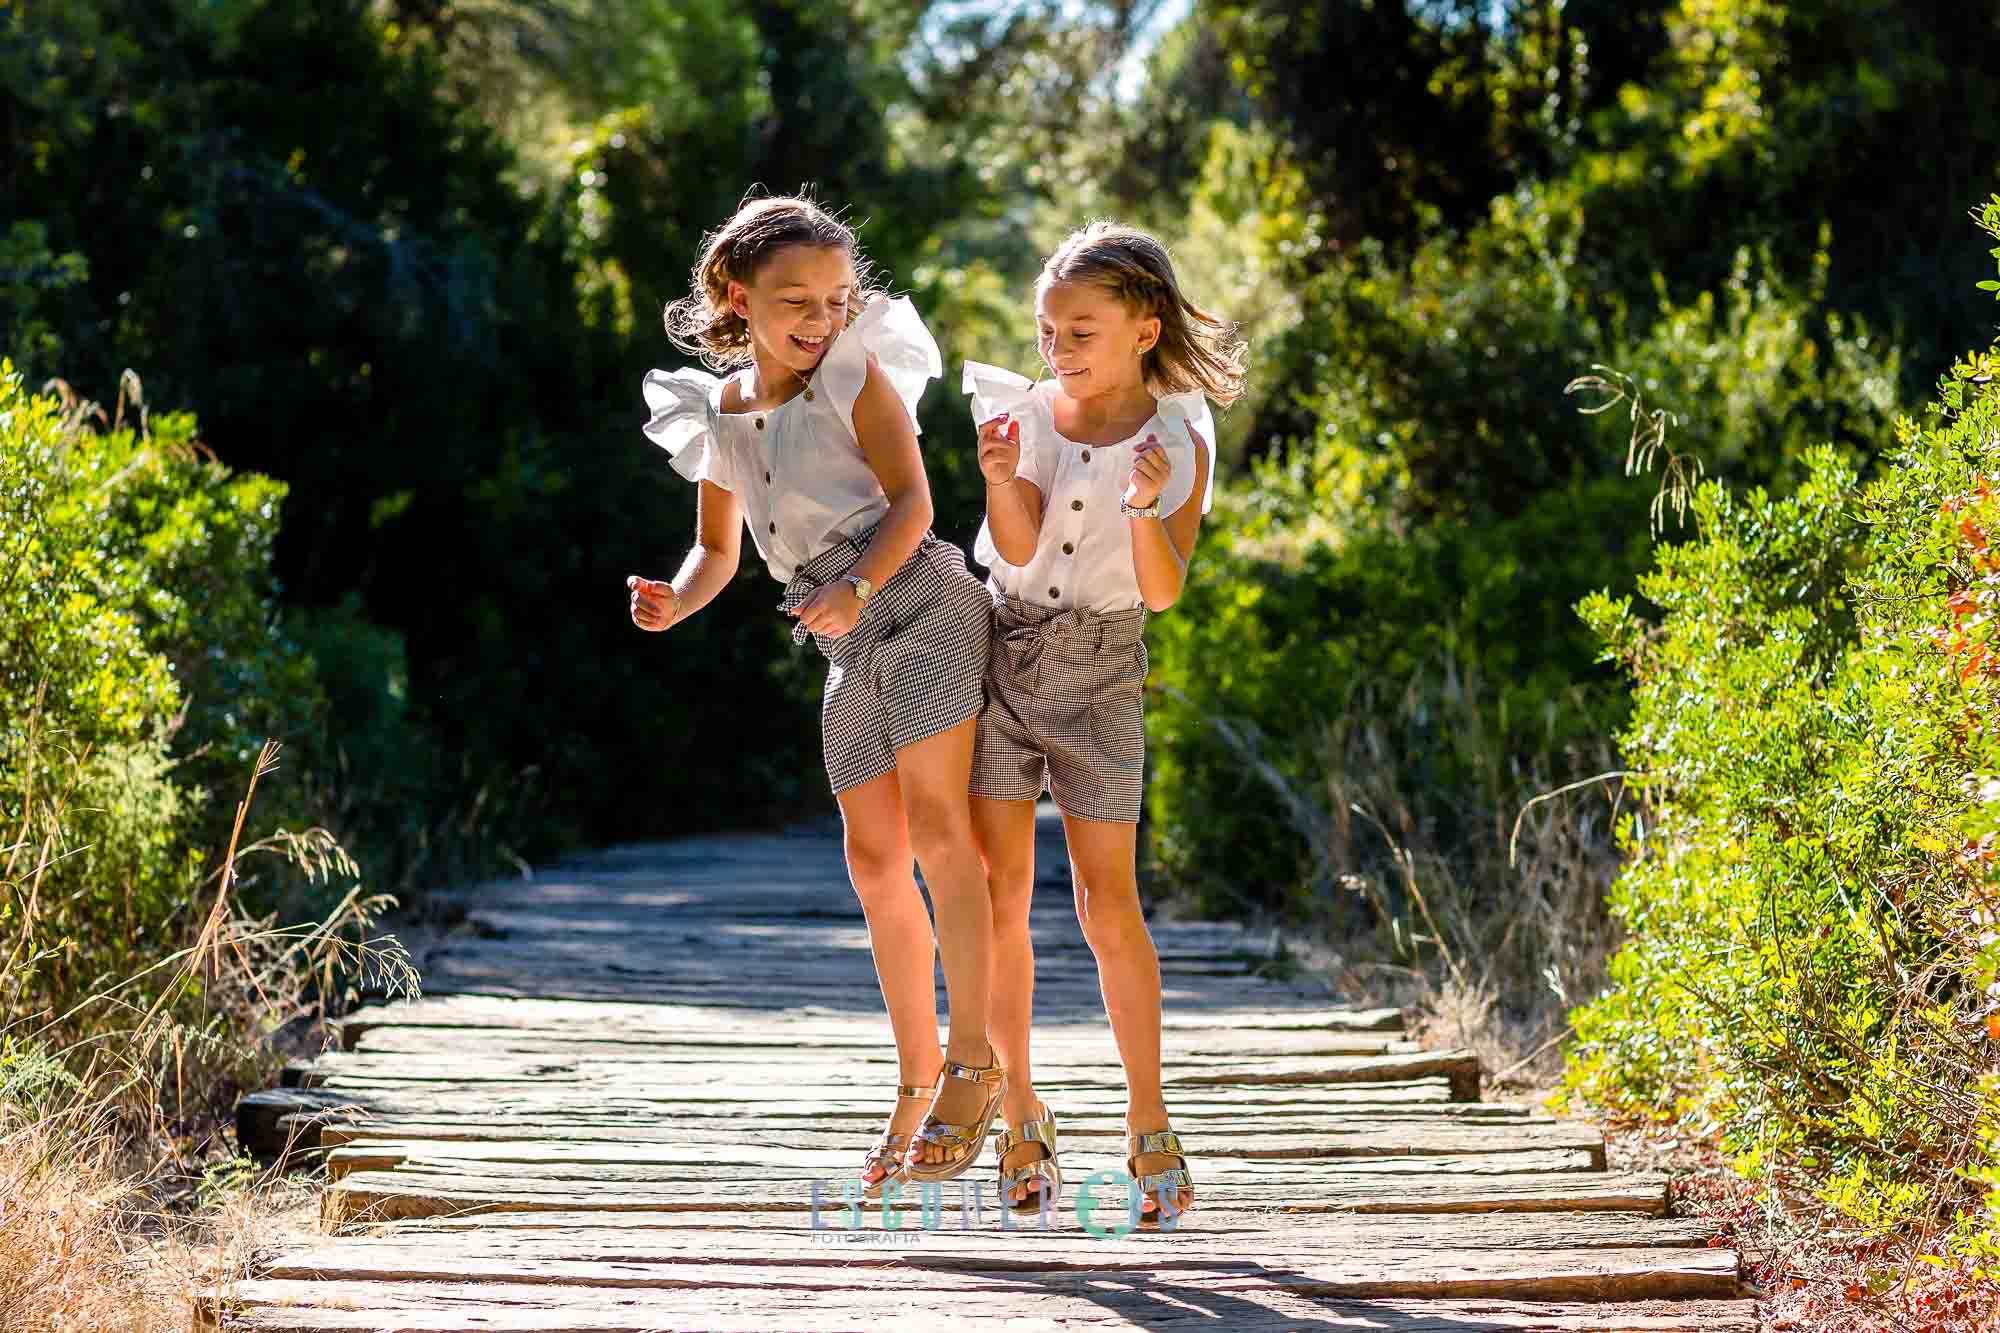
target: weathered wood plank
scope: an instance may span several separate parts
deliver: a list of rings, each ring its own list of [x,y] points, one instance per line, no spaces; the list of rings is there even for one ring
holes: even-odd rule
[[[526,1055],[469,1053],[412,1060],[364,1051],[328,1053],[314,1061],[295,1061],[286,1068],[286,1086],[316,1088],[385,1083],[429,1084],[599,1080],[644,1086],[671,1082],[693,1086],[742,1078],[745,1070],[769,1065],[769,1059],[669,1058],[657,1061],[633,1054]],[[1216,1086],[1369,1083],[1444,1076],[1456,1101],[1476,1101],[1481,1068],[1471,1051],[1452,1050],[1395,1054],[1268,1058],[1251,1063],[1228,1057],[1185,1056],[1167,1065],[1164,1084],[1168,1089]],[[893,1081],[893,1061],[807,1052],[784,1061],[786,1084],[795,1089],[876,1086]],[[1037,1086],[1053,1091],[1083,1083],[1124,1081],[1114,1058],[1090,1065],[1075,1061],[1037,1070]]]
[[[247,1333],[583,1333],[657,1333],[662,1328],[709,1333],[764,1333],[778,1327],[805,1333],[865,1328],[886,1333],[924,1333],[967,1322],[963,1305],[913,1294],[857,1317],[851,1302],[810,1292],[762,1292],[727,1289],[700,1295],[544,1287],[524,1288],[403,1284],[350,1297],[369,1304],[348,1310],[309,1305],[315,1284],[270,1282],[242,1291],[247,1309],[228,1324]],[[1758,1333],[1753,1300],[1584,1304],[1481,1299],[1445,1301],[1346,1301],[1279,1291],[1188,1296],[1170,1282],[1072,1295],[1046,1292],[1022,1299],[995,1317],[1012,1333],[1101,1333],[1138,1327],[1165,1333],[1224,1328],[1229,1333],[1290,1333],[1303,1328],[1374,1333],[1469,1333],[1473,1330],[1536,1330],[1540,1333]]]
[[[1041,1230],[1032,1217],[1003,1227],[990,1197],[980,1215],[940,1209],[934,1229],[922,1229],[920,1212],[900,1213],[901,1229],[850,1228],[845,1209],[826,1215],[824,1230],[718,1225],[672,1229],[590,1225],[532,1228],[495,1225],[455,1233],[398,1226],[382,1236],[339,1240],[286,1254],[263,1270],[264,1277],[386,1281],[460,1276],[435,1271],[436,1264],[526,1265],[519,1272],[541,1274],[541,1265],[561,1261],[632,1265],[709,1262],[801,1265],[880,1262],[883,1253],[921,1254],[925,1266],[1035,1272],[1078,1268],[1123,1270],[1186,1265],[1196,1217],[1190,1215],[1186,1234],[1134,1232],[1122,1238],[1092,1236],[1067,1218]],[[1404,1259],[1417,1252],[1459,1256],[1454,1263],[1476,1267],[1475,1252],[1489,1252],[1493,1269],[1518,1271],[1529,1256],[1590,1250],[1702,1249],[1703,1228],[1687,1222],[1614,1216],[1502,1217],[1355,1217],[1332,1229],[1321,1219],[1234,1214],[1238,1223],[1217,1231],[1215,1217],[1201,1214],[1197,1261],[1277,1267],[1307,1260],[1355,1267],[1408,1266]]]
[[[433,1246],[346,1247],[280,1263],[271,1276],[341,1287],[387,1282],[508,1283],[656,1290],[779,1287],[794,1291],[848,1292],[877,1300],[904,1293],[1016,1296],[1042,1292],[1078,1294],[1105,1281],[1162,1279],[1181,1292],[1281,1291],[1351,1299],[1502,1297],[1532,1300],[1712,1299],[1736,1294],[1739,1267],[1735,1253],[1708,1249],[1611,1249],[1459,1252],[1423,1248],[1383,1254],[1326,1252],[1285,1254],[1271,1260],[1213,1258],[1186,1245],[1172,1261],[1151,1250],[1129,1254],[1112,1244],[1084,1239],[1061,1251],[1046,1246],[1016,1263],[994,1249],[992,1238],[977,1237],[981,1252],[953,1252],[926,1239],[917,1263],[861,1245],[802,1242],[748,1262],[709,1255],[664,1257],[632,1245],[614,1246],[606,1258],[567,1254],[558,1243],[530,1237],[488,1252]]]
[[[1619,1213],[1510,1213],[1413,1215],[1350,1213],[1331,1223],[1324,1214],[1287,1213],[1276,1209],[1217,1205],[1206,1202],[1188,1220],[1189,1235],[1198,1228],[1203,1246],[1333,1244],[1393,1247],[1431,1244],[1454,1249],[1682,1248],[1708,1246],[1716,1232],[1699,1219],[1659,1218]],[[610,1213],[553,1211],[401,1220],[367,1232],[370,1240],[416,1240],[465,1232],[621,1236],[637,1232],[720,1233],[712,1242],[717,1252],[759,1248],[768,1234],[813,1235],[799,1215],[757,1211],[690,1211]],[[983,1211],[961,1210],[956,1181],[939,1190],[945,1230],[1000,1233],[990,1184],[982,1190]],[[1026,1230],[1013,1218],[1006,1243],[1028,1254],[1041,1242],[1075,1237],[1073,1184],[1055,1218],[1066,1230],[1046,1238],[1030,1216]],[[1138,1231],[1114,1243],[1127,1246],[1178,1244],[1185,1237]],[[822,1217],[837,1230],[854,1223],[846,1208],[831,1208]],[[880,1230],[880,1218],[868,1212],[858,1220],[870,1234]]]
[[[810,1200],[810,1180],[739,1179],[716,1181],[677,1179],[669,1183],[545,1182],[453,1172],[439,1174],[399,1171],[353,1173],[328,1188],[322,1202],[322,1219],[332,1229],[402,1218],[497,1212],[557,1211],[640,1212],[747,1210],[787,1212],[804,1219]],[[1315,1181],[1309,1189],[1296,1182],[1226,1184],[1199,1176],[1202,1204],[1266,1206],[1292,1212],[1441,1213],[1613,1211],[1663,1215],[1667,1200],[1664,1176],[1600,1172],[1503,1173],[1381,1174]],[[837,1185],[826,1192],[830,1200],[839,1198]]]
[[[346,1050],[377,1058],[388,1054],[456,1058],[548,1054],[589,1056],[607,1061],[739,1064],[838,1053],[859,1062],[889,1066],[896,1062],[892,1038],[885,1027],[867,1031],[755,1030],[711,1034],[600,1030],[395,1028],[372,1030]],[[1162,1056],[1168,1066],[1182,1061],[1241,1062],[1251,1057],[1375,1056],[1419,1053],[1425,1049],[1394,1034],[1293,1031],[1227,1033],[1195,1030],[1165,1034]],[[1035,1035],[1031,1052],[1036,1067],[1113,1067],[1119,1060],[1108,1026],[1090,1033]]]
[[[731,1153],[774,1162],[793,1152],[836,1168],[857,1158],[863,1145],[855,1134],[806,1130],[780,1131],[760,1124],[754,1131],[692,1128],[647,1142],[628,1135],[593,1143],[559,1135],[536,1139],[469,1141],[379,1138],[353,1139],[331,1151],[326,1162],[335,1179],[355,1170],[390,1169],[411,1158],[489,1162],[605,1164],[670,1163],[712,1160]],[[1603,1169],[1603,1133],[1581,1125],[1508,1123],[1398,1126],[1363,1121],[1333,1132],[1215,1129],[1190,1139],[1189,1148],[1201,1157],[1288,1160],[1326,1158],[1491,1155],[1566,1150],[1586,1153],[1593,1169]],[[1122,1150],[1122,1134],[1108,1121],[1093,1133],[1065,1127],[1066,1157],[1086,1152],[1099,1158]]]
[[[887,1101],[878,1090],[832,1092],[804,1101],[788,1086],[728,1085],[639,1092],[629,1088],[591,1086],[493,1085],[463,1087],[388,1084],[321,1089],[278,1090],[250,1095],[239,1108],[239,1140],[251,1151],[273,1157],[296,1130],[300,1147],[319,1147],[319,1124],[385,1128],[406,1122],[446,1127],[411,1136],[463,1138],[484,1127],[496,1132],[546,1123],[579,1130],[596,1124],[620,1133],[649,1127],[665,1129],[723,1120],[761,1119],[777,1130],[860,1120],[872,1126],[886,1115]],[[1175,1121],[1193,1130],[1203,1122],[1254,1116],[1261,1122],[1326,1124],[1345,1116],[1464,1120],[1517,1119],[1532,1115],[1531,1108],[1495,1103],[1452,1103],[1443,1079],[1404,1084],[1307,1085],[1189,1089],[1173,1098]],[[1066,1090],[1058,1103],[1064,1124],[1082,1127],[1094,1117],[1123,1114],[1123,1089],[1106,1086]],[[287,1116],[309,1112],[307,1121],[288,1123]],[[344,1141],[337,1132],[328,1145]]]
[[[581,1004],[574,1001],[455,995],[366,1007],[330,1024],[350,1049],[368,1031],[397,1028],[486,1029],[557,1032],[701,1032],[718,1040],[795,1033],[812,1040],[848,1035],[860,1040],[878,1040],[888,1029],[879,1011],[866,1016],[784,1015],[748,1023],[738,1010],[634,1001]],[[1400,1009],[1285,1008],[1268,1005],[1190,1013],[1168,1012],[1163,1019],[1164,1031],[1336,1031],[1381,1032],[1403,1027]],[[1037,1041],[1060,1035],[1066,1029],[1038,1020]],[[1101,1030],[1101,1016],[1088,1030]]]
[[[779,1142],[751,1145],[666,1145],[656,1160],[628,1163],[598,1161],[587,1151],[572,1157],[535,1162],[513,1160],[489,1161],[457,1155],[460,1144],[412,1144],[398,1167],[382,1171],[349,1172],[387,1182],[438,1179],[487,1179],[521,1190],[550,1193],[630,1187],[705,1186],[736,1182],[796,1185],[793,1196],[803,1206],[813,1181],[836,1193],[858,1161],[853,1145],[833,1151],[797,1151]],[[1518,1153],[1450,1156],[1338,1158],[1284,1161],[1201,1158],[1203,1188],[1248,1190],[1270,1185],[1282,1198],[1309,1195],[1325,1185],[1339,1185],[1359,1179],[1495,1176],[1590,1173],[1589,1154],[1574,1150],[1532,1150]],[[1068,1173],[1077,1180],[1095,1170],[1123,1168],[1122,1143],[1104,1143],[1089,1151],[1075,1150],[1063,1154]]]

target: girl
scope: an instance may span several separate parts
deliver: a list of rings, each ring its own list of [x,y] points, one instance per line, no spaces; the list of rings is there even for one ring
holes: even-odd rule
[[[902,1087],[886,1130],[863,1158],[862,1180],[871,1196],[902,1169],[902,1151],[919,1124],[940,1149],[923,1178],[950,1179],[971,1164],[996,1110],[1004,1080],[986,1038],[993,919],[966,798],[989,639],[989,600],[958,550],[931,535],[932,504],[916,437],[915,404],[942,364],[935,344],[909,301],[876,290],[851,230],[809,200],[783,197],[750,201],[706,241],[687,296],[666,309],[666,327],[676,344],[730,375],[720,379],[693,369],[646,374],[647,436],[669,453],[674,469],[700,486],[695,544],[671,582],[630,576],[630,616],[641,629],[662,632],[707,604],[736,573],[744,524],[772,575],[786,586],[781,609],[796,619],[794,642],[812,637],[830,664],[822,703],[824,765],[843,815],[848,872],[862,904],[898,1051]],[[932,895],[949,999],[950,1033],[943,1061],[938,1050],[932,927],[911,871],[913,853]]]
[[[972,776],[974,824],[987,865],[995,919],[993,1037],[1008,1075],[1000,1162],[1002,1201],[1024,1211],[1053,1203],[1061,1187],[1054,1118],[1033,1092],[1028,1043],[1033,977],[1028,915],[1033,875],[1034,801],[1046,787],[1062,810],[1079,920],[1097,961],[1103,997],[1128,1080],[1128,1168],[1141,1193],[1141,1225],[1155,1226],[1191,1207],[1194,1186],[1181,1143],[1171,1130],[1160,1086],[1161,986],[1157,955],[1141,913],[1134,873],[1144,754],[1145,616],[1177,601],[1212,489],[1214,427],[1204,396],[1226,407],[1242,390],[1244,346],[1230,327],[1186,299],[1161,243],[1131,228],[1098,222],[1072,235],[1046,262],[1036,287],[1040,354],[1055,378],[1037,383],[992,367],[967,362],[963,386],[972,397],[989,500],[974,557],[990,568],[996,633]]]

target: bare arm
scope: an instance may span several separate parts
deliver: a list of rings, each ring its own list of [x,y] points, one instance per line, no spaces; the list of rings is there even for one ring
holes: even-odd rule
[[[988,529],[998,554],[1011,565],[1024,566],[1031,562],[1038,544],[1044,501],[1037,485],[1017,475],[1020,453],[1020,422],[1002,416],[982,425],[979,430],[979,464],[986,483]]]
[[[1145,603],[1154,612],[1165,611],[1175,604],[1184,588],[1187,567],[1198,537],[1209,470],[1207,445],[1197,435],[1195,453],[1196,478],[1188,499],[1173,514],[1158,518],[1128,518],[1131,533],[1135,576]],[[1155,446],[1143,451],[1135,460],[1133,476],[1136,493],[1127,492],[1131,504],[1143,508],[1156,499],[1172,471],[1164,450]]]
[[[733,578],[739,566],[743,525],[738,502],[732,493],[705,480],[699,484],[696,541],[672,582],[649,580],[636,575],[628,578],[628,587],[632,589],[632,618],[643,630],[662,631],[704,607]]]

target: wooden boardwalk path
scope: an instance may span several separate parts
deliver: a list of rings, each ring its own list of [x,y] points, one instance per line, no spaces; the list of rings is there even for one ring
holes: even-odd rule
[[[1095,1237],[1078,1221],[1077,1184],[1095,1170],[1122,1167],[1122,1079],[1070,898],[1058,830],[1045,819],[1035,908],[1037,1073],[1062,1126],[1066,1193],[1049,1230],[996,1210],[990,1150],[926,1230],[913,1200],[894,1231],[871,1205],[855,1230],[841,1190],[887,1113],[897,1072],[861,920],[832,831],[702,839],[600,852],[468,896],[476,927],[425,958],[425,1000],[362,1010],[341,1026],[341,1049],[292,1072],[292,1087],[247,1099],[240,1117],[246,1142],[325,1149],[324,1242],[282,1255],[208,1314],[235,1330],[919,1330],[968,1325],[1030,1329],[1280,1330],[1697,1330],[1755,1333],[1754,1304],[1738,1297],[1738,1257],[1690,1222],[1668,1219],[1663,1178],[1607,1172],[1601,1135],[1520,1107],[1478,1101],[1478,1068],[1466,1052],[1423,1052],[1402,1039],[1395,1012],[1340,1009],[1323,993],[1256,975],[1270,944],[1230,925],[1156,925],[1165,978],[1170,1109],[1194,1156],[1200,1203],[1180,1233]],[[1101,1187],[1097,1223],[1121,1218],[1122,1191]]]

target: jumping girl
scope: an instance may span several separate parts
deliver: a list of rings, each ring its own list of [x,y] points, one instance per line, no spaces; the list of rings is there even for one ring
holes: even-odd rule
[[[898,1052],[902,1084],[887,1128],[863,1158],[861,1178],[872,1196],[905,1170],[904,1149],[919,1129],[939,1147],[921,1179],[947,1179],[965,1170],[983,1144],[1005,1082],[987,1039],[993,924],[985,877],[972,835],[967,792],[990,635],[990,600],[958,549],[931,534],[932,502],[917,440],[916,403],[942,367],[937,346],[909,301],[876,290],[851,230],[808,199],[781,197],[751,200],[705,241],[687,296],[666,309],[668,335],[726,377],[690,369],[646,374],[647,435],[699,489],[695,544],[672,581],[629,577],[631,619],[643,630],[662,632],[705,606],[737,572],[743,526],[784,592],[781,608],[796,619],[794,642],[810,637],[829,662],[822,707],[824,765],[844,819],[847,868],[863,909]],[[950,1040],[939,1056],[932,925],[912,873],[913,854],[932,896],[949,1000]]]
[[[966,363],[963,388],[972,396],[988,509],[974,557],[989,568],[996,634],[972,777],[973,819],[988,870],[996,926],[992,1036],[1008,1076],[1002,1108],[1009,1128],[999,1142],[1002,1202],[1025,1212],[1053,1202],[1061,1187],[1054,1117],[1035,1095],[1028,1056],[1034,963],[1027,920],[1033,879],[1034,802],[1046,788],[1061,808],[1079,920],[1098,964],[1102,994],[1128,1082],[1127,1165],[1141,1192],[1141,1226],[1156,1226],[1192,1206],[1193,1182],[1181,1142],[1171,1129],[1161,1087],[1161,983],[1157,955],[1139,905],[1135,865],[1144,758],[1145,618],[1177,601],[1213,487],[1214,428],[1207,400],[1226,407],[1242,392],[1244,347],[1232,328],[1185,297],[1162,244],[1134,229],[1098,222],[1070,236],[1044,264],[1035,292],[1040,354],[1053,379],[1035,382],[990,366]],[[912,1161],[930,1156],[918,1142]]]

